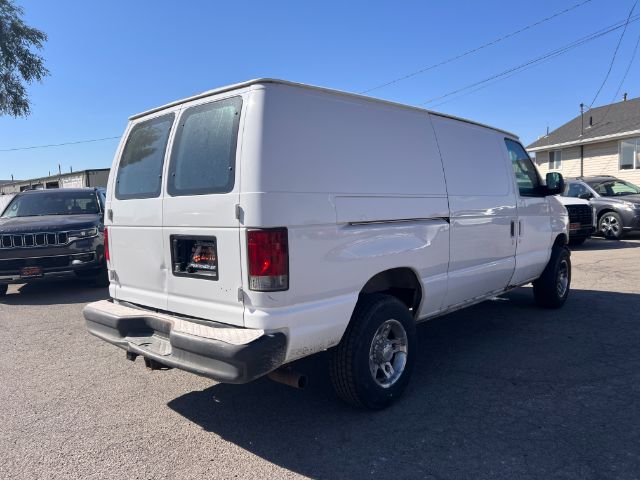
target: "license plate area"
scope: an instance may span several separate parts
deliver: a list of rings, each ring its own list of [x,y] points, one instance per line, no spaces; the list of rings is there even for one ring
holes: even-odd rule
[[[43,277],[43,271],[41,266],[27,266],[20,269],[20,277],[24,279],[34,278],[38,278]]]
[[[574,231],[572,230],[577,230],[581,229],[581,223],[570,223],[569,228],[569,230]]]
[[[171,235],[170,240],[171,244],[172,272],[174,276],[199,278],[217,281],[219,277],[218,263],[217,242],[216,237],[210,236],[201,236]]]

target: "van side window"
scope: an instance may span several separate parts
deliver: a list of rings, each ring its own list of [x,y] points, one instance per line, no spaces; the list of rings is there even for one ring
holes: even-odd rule
[[[159,196],[161,189],[161,179],[164,157],[170,130],[174,119],[174,114],[169,114],[140,123],[133,127],[126,142],[118,168],[115,190],[116,199],[154,198]]]
[[[233,189],[235,176],[235,159],[239,120],[242,103],[241,96],[189,108],[182,114],[174,143],[169,171],[168,191],[171,196],[211,194],[215,193],[227,193]]]
[[[521,196],[537,196],[541,183],[539,175],[532,161],[521,144],[510,139],[505,139],[505,143],[511,160],[519,191]]]

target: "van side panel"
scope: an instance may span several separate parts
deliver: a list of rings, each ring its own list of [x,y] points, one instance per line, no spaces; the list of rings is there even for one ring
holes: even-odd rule
[[[418,316],[439,310],[445,293],[449,242],[448,206],[442,165],[428,114],[295,87],[269,84],[253,92],[251,100],[253,114],[248,117],[243,149],[241,205],[243,228],[287,226],[289,239],[290,289],[284,292],[264,293],[245,290],[245,327],[284,330],[288,337],[287,361],[331,347],[339,342],[353,312],[360,290],[373,275],[392,268],[404,267],[413,271],[424,287],[423,303]],[[247,242],[241,242],[245,259]]]
[[[489,129],[439,116],[431,115],[442,157],[449,194],[451,221],[450,255],[448,292],[445,301],[445,307],[451,307],[490,293],[506,288],[514,271],[516,243],[512,231],[512,223],[517,220],[516,201],[512,175],[504,155],[503,139],[498,133]]]
[[[259,138],[261,157],[247,158],[249,175],[243,175],[243,192],[285,192],[318,193],[324,192],[354,194],[447,196],[442,169],[428,115],[422,112],[299,88],[269,84],[263,94],[262,132]]]

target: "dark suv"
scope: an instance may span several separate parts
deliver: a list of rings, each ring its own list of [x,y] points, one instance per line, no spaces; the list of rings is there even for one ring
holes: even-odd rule
[[[0,217],[0,295],[4,295],[10,283],[25,283],[75,274],[80,277],[90,279],[99,285],[107,285],[106,261],[104,257],[103,194],[95,188],[26,191],[16,195],[6,207]]]
[[[582,198],[590,201],[591,205],[595,207],[598,221],[598,231],[607,238],[621,239],[626,231],[635,230],[640,230],[640,187],[625,181],[609,176],[600,176],[596,177],[583,177],[572,179],[566,179],[566,184],[564,196]]]

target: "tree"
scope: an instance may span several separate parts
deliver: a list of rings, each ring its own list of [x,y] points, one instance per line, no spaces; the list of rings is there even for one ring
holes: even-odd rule
[[[41,31],[28,26],[22,21],[23,9],[15,5],[13,0],[0,0],[0,115],[10,115],[14,117],[28,116],[30,112],[29,98],[26,89],[26,84],[31,84],[34,80],[39,82],[50,73],[44,65],[44,59],[39,55],[33,52],[32,49],[40,50],[47,39],[47,35]]]

